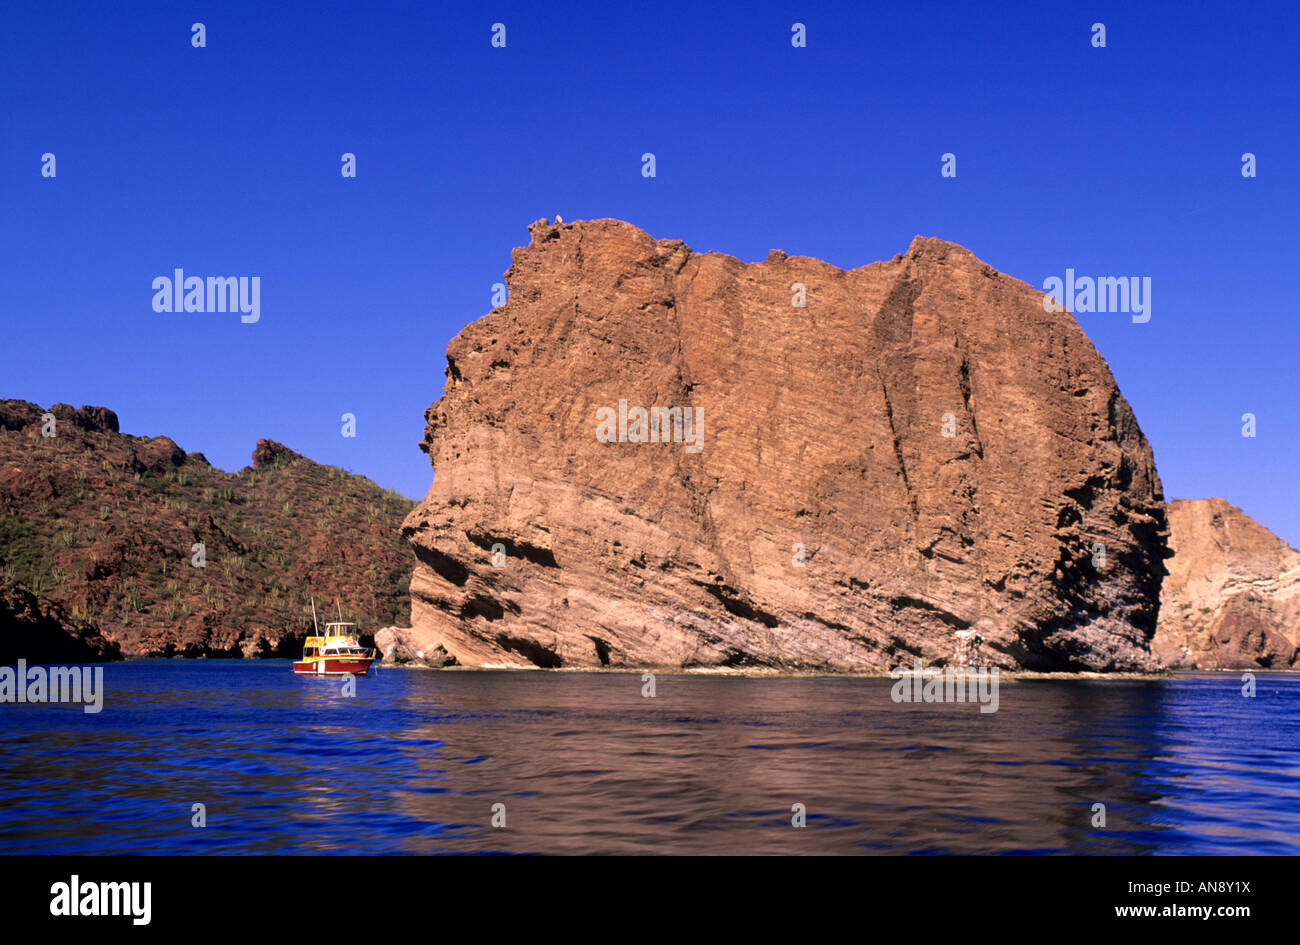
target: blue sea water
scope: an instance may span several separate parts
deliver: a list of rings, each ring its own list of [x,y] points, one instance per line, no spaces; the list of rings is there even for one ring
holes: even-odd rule
[[[170,661],[113,663],[104,667],[105,705],[98,715],[67,705],[0,704],[0,853],[308,854],[557,853],[773,853],[1300,854],[1300,676],[1258,673],[1256,697],[1243,697],[1240,674],[1195,674],[1160,680],[1001,680],[998,712],[980,713],[977,705],[893,703],[888,679],[657,675],[655,698],[645,698],[640,674],[373,670],[345,697],[342,680],[293,676],[288,661]],[[795,804],[806,807],[806,828],[791,826]],[[193,826],[194,804],[204,804],[206,826]],[[1093,826],[1095,804],[1105,804],[1105,827]],[[497,804],[504,805],[504,827],[491,824]]]

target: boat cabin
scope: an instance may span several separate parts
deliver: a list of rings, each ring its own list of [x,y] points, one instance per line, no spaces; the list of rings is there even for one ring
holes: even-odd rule
[[[354,656],[358,657],[370,655],[370,651],[360,645],[357,635],[356,624],[347,622],[327,622],[324,635],[307,637],[304,645],[303,658],[322,657]]]

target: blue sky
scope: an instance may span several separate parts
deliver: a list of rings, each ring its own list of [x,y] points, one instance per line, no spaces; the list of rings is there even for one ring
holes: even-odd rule
[[[1296,4],[1075,3],[974,4],[744,3],[708,10],[696,4],[166,4],[9,3],[0,22],[0,264],[5,352],[0,396],[113,407],[127,433],[170,436],[228,470],[244,466],[261,435],[419,498],[432,478],[419,442],[423,410],[441,395],[447,340],[491,308],[491,292],[535,218],[623,218],[661,237],[755,261],[775,247],[849,268],[900,253],[916,233],[957,241],[1000,270],[1036,285],[1070,267],[1080,274],[1151,276],[1152,321],[1137,326],[1124,314],[1080,314],[1079,321],[1107,360],[1152,444],[1168,497],[1222,496],[1300,546],[1300,506],[1293,501],[1300,411],[1294,286],[1300,240],[1297,176],[1300,20]],[[262,320],[245,326],[236,314],[155,314],[151,281],[179,266],[194,275],[260,275]],[[357,154],[357,179],[340,177],[341,153]],[[808,48],[791,48],[791,23],[806,23]],[[657,154],[657,178],[640,176],[640,155]],[[957,178],[939,176],[942,153],[957,155]],[[1092,48],[1090,25],[1106,23],[1107,48]],[[191,47],[191,23],[207,26],[207,48]],[[1257,154],[1258,178],[1241,177],[1245,151]],[[357,415],[357,437],[340,436],[342,413]],[[506,24],[506,48],[490,46],[492,23]],[[57,178],[40,176],[44,152],[56,154]],[[1258,436],[1240,436],[1244,412],[1257,415]]]

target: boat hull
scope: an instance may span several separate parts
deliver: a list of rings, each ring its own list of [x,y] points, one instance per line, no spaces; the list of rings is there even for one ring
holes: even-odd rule
[[[365,675],[374,660],[369,658],[347,657],[326,657],[317,659],[294,661],[293,666],[294,674],[307,675]]]

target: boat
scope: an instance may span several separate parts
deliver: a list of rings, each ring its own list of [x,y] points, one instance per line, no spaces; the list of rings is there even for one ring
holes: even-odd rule
[[[360,646],[357,624],[343,621],[340,606],[338,622],[327,622],[324,634],[320,634],[313,598],[312,604],[313,624],[317,634],[306,637],[302,659],[293,662],[293,673],[303,675],[364,675],[377,658],[376,650]]]

